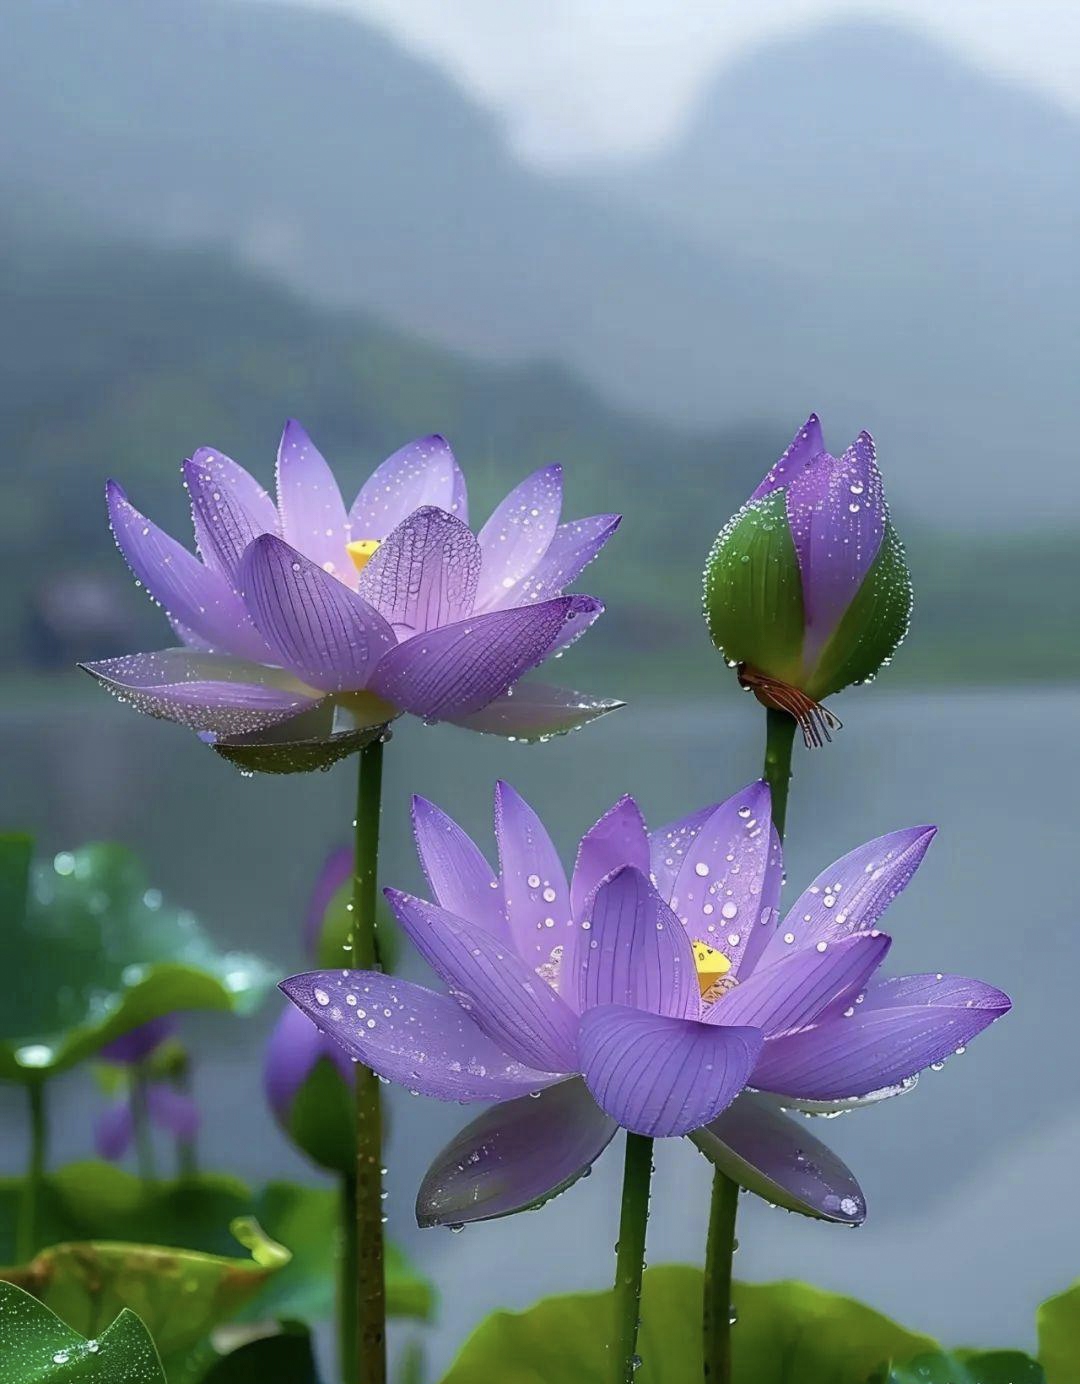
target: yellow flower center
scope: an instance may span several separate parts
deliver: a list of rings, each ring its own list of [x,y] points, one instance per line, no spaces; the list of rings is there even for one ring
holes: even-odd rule
[[[373,539],[352,540],[346,545],[346,549],[357,570],[362,572],[379,546],[380,541]]]
[[[708,1003],[717,1000],[738,982],[730,974],[733,964],[724,953],[698,938],[691,942],[702,1000]]]

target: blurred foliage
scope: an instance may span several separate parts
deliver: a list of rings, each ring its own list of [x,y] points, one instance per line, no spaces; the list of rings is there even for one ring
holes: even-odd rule
[[[617,678],[621,692],[711,686],[717,669],[700,617],[700,569],[713,537],[786,444],[796,421],[788,417],[699,436],[616,412],[554,364],[491,367],[382,327],[362,315],[312,306],[218,253],[64,240],[38,227],[32,235],[0,231],[0,290],[7,329],[0,350],[0,421],[19,472],[0,517],[5,565],[0,590],[0,670],[70,666],[74,659],[166,644],[172,639],[158,612],[138,600],[109,536],[101,493],[107,474],[122,480],[134,503],[187,542],[190,525],[178,465],[199,444],[217,445],[270,483],[278,430],[288,412],[298,413],[336,469],[348,501],[379,460],[410,438],[434,429],[448,434],[467,472],[474,520],[530,469],[557,460],[567,465],[568,515],[625,508],[623,529],[579,585],[608,601],[609,612],[589,638],[589,681]],[[1080,615],[1075,548],[1066,532],[1029,537],[954,536],[914,528],[897,515],[919,595],[911,643],[893,676],[941,680],[1063,676],[1080,670],[1080,645],[1060,636]]]
[[[164,1384],[165,1376],[147,1328],[132,1311],[125,1310],[98,1335],[88,1340],[74,1331],[38,1300],[14,1285],[0,1281],[0,1359],[4,1365],[3,1384],[109,1384]]]
[[[0,836],[0,971],[20,977],[20,984],[9,989],[0,1018],[0,1078],[34,1082],[75,1064],[125,1032],[164,1014],[201,1009],[251,1012],[272,985],[274,976],[263,962],[248,955],[216,953],[191,913],[168,904],[150,884],[133,852],[120,845],[94,844],[57,854],[51,862],[33,862],[29,837]]]
[[[1080,1379],[1080,1281],[1064,1292],[1048,1299],[1038,1308],[1037,1321],[1040,1360],[1046,1371],[1047,1384],[1073,1384]]]
[[[309,1331],[301,1323],[284,1323],[281,1332],[252,1341],[225,1355],[202,1377],[202,1384],[263,1384],[267,1381],[280,1381],[284,1384],[320,1384],[317,1367]]]
[[[937,1353],[922,1355],[905,1364],[887,1369],[871,1380],[870,1384],[918,1384],[1044,1384],[1046,1377],[1041,1366],[1029,1357],[1018,1352],[1008,1351],[977,1352],[962,1351],[954,1353]]]

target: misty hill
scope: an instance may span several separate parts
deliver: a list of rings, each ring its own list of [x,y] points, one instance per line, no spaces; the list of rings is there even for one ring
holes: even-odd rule
[[[769,47],[721,73],[678,149],[619,176],[554,179],[523,168],[507,152],[496,121],[435,70],[352,18],[253,0],[192,0],[166,7],[129,0],[47,0],[31,6],[8,0],[0,59],[0,121],[20,136],[0,143],[0,187],[11,202],[47,193],[71,220],[164,241],[223,244],[325,303],[358,306],[414,334],[495,360],[556,359],[631,407],[697,426],[764,423],[820,408],[839,437],[870,425],[889,459],[893,494],[930,522],[977,527],[1068,522],[1080,509],[1073,469],[1054,475],[1071,423],[1078,297],[1071,251],[1077,224],[1078,125],[1035,98],[969,70],[940,50],[899,30],[844,25]]]
[[[163,249],[50,234],[40,211],[30,216],[36,234],[0,224],[0,294],[6,330],[0,338],[0,418],[5,448],[4,506],[0,506],[0,673],[35,662],[69,667],[74,658],[158,645],[167,637],[159,615],[133,590],[104,522],[103,483],[107,474],[122,480],[134,502],[179,536],[188,536],[189,519],[179,473],[180,459],[201,443],[219,445],[269,483],[282,416],[298,412],[330,458],[348,493],[379,460],[411,436],[440,428],[449,435],[468,473],[473,514],[478,520],[526,472],[557,459],[567,465],[567,514],[619,509],[626,515],[621,530],[583,584],[610,606],[566,676],[584,687],[631,692],[715,686],[716,664],[699,612],[701,566],[712,537],[786,443],[790,419],[770,426],[693,434],[614,410],[556,366],[490,367],[415,340],[352,311],[321,309],[215,251]],[[890,679],[1051,677],[1078,671],[1080,646],[1061,637],[1080,617],[1072,540],[1050,532],[1033,544],[935,538],[900,505],[896,516],[909,548],[919,596],[914,634]],[[42,639],[43,613],[71,621],[68,632]]]

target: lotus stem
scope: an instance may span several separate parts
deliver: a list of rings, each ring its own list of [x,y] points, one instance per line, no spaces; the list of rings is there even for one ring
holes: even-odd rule
[[[739,1186],[717,1169],[714,1173],[706,1254],[703,1309],[704,1376],[709,1384],[729,1384],[732,1378],[731,1319],[732,1263],[735,1248],[735,1232]],[[771,789],[772,821],[782,841],[784,835],[796,721],[787,712],[769,707],[766,711],[766,743],[763,774]]]
[[[147,1078],[140,1065],[132,1068],[129,1098],[135,1144],[137,1166],[140,1179],[148,1183],[156,1181],[157,1174],[147,1096]]]
[[[354,1185],[343,1190],[343,1273],[353,1276],[352,1290],[343,1282],[341,1337],[345,1384],[387,1384],[386,1352],[381,1113],[380,1091],[377,1076],[359,1062],[355,1069],[356,1169]],[[359,752],[359,760],[351,930],[351,967],[370,970],[378,967],[376,935],[376,898],[383,750],[383,741],[377,738]]]
[[[30,1111],[30,1147],[26,1174],[22,1189],[17,1230],[16,1259],[19,1264],[27,1264],[38,1249],[40,1201],[46,1166],[48,1139],[48,1125],[45,1098],[45,1081],[33,1079],[26,1087]]]
[[[614,1297],[613,1384],[631,1384],[641,1361],[636,1353],[652,1167],[653,1139],[627,1131]]]

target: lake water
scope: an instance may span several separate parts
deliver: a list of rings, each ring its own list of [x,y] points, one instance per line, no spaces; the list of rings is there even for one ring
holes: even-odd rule
[[[1080,693],[1066,689],[890,694],[885,686],[838,699],[847,726],[825,752],[798,755],[789,816],[788,876],[794,890],[855,843],[898,826],[933,820],[943,828],[915,882],[888,914],[892,969],[966,971],[1003,986],[1014,998],[1015,1011],[907,1097],[814,1128],[853,1166],[868,1196],[871,1216],[859,1233],[805,1221],[743,1198],[737,1272],[750,1280],[797,1276],[850,1293],[952,1343],[1029,1343],[1036,1301],[1080,1275],[1080,1217],[1075,1172],[1080,1154],[1078,1090],[1080,941],[1075,879]],[[92,838],[121,838],[139,849],[163,891],[194,909],[224,945],[258,949],[287,970],[304,968],[296,933],[308,887],[327,848],[345,837],[352,814],[352,766],[295,779],[243,779],[191,737],[90,695],[58,710],[0,711],[5,824],[31,828],[49,852]],[[442,804],[490,847],[490,793],[497,774],[515,783],[544,817],[568,860],[582,831],[623,791],[635,791],[653,825],[732,792],[759,772],[761,719],[749,699],[719,694],[715,704],[635,707],[544,747],[519,747],[445,728],[402,727],[387,750],[383,882],[419,887],[407,821],[408,794],[418,790]],[[471,1325],[495,1306],[520,1307],[551,1291],[607,1286],[612,1271],[621,1157],[611,1148],[591,1177],[540,1212],[450,1234],[414,1228],[410,1205],[427,1160],[469,1113],[393,1091],[389,1228],[440,1286],[443,1310],[430,1338],[432,1364],[443,1365]],[[261,1047],[276,1007],[247,1024],[218,1017],[191,1020],[198,1092],[207,1115],[202,1161],[249,1176],[313,1176],[282,1139],[261,1105]],[[684,1140],[658,1146],[649,1261],[701,1258],[708,1209],[709,1167]],[[95,1095],[87,1074],[73,1073],[59,1082],[54,1159],[86,1156]],[[21,1107],[15,1090],[0,1088],[4,1169],[21,1166]]]

